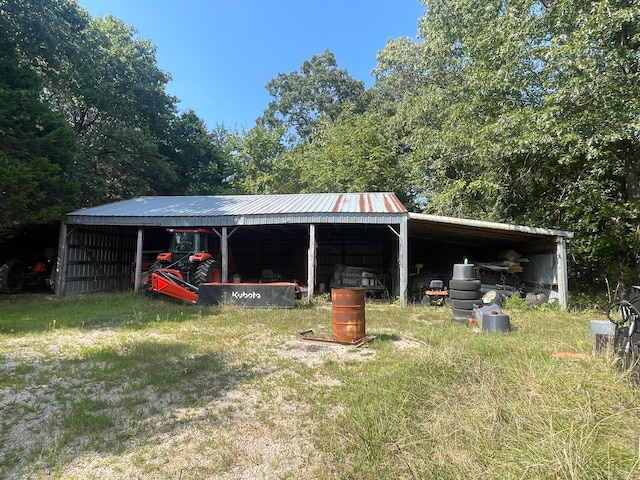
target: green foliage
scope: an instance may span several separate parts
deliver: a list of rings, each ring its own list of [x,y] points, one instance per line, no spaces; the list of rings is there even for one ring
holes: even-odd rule
[[[0,239],[12,236],[17,231],[29,225],[56,221],[73,203],[74,188],[72,183],[68,181],[75,141],[75,137],[72,130],[61,115],[53,111],[48,103],[40,98],[41,87],[38,77],[28,69],[19,65],[19,60],[11,45],[4,41],[0,41],[0,172],[0,190],[3,200],[0,206],[0,215],[3,219],[0,229]]]
[[[228,142],[227,149],[230,153],[235,173],[231,183],[236,190],[250,194],[292,193],[296,190],[289,190],[288,185],[292,178],[285,172],[277,172],[278,166],[276,162],[286,150],[282,142],[284,127],[269,128],[257,123],[253,128],[244,130],[241,135],[236,132],[227,137]],[[278,163],[286,166],[286,161],[282,161]]]
[[[0,238],[28,223],[50,222],[69,209],[146,194],[286,193],[330,191],[394,191],[408,207],[431,213],[573,230],[577,237],[568,244],[569,273],[573,288],[585,289],[609,281],[638,282],[640,267],[639,79],[640,7],[636,1],[430,0],[419,23],[419,38],[392,39],[378,54],[375,88],[369,89],[342,69],[329,49],[303,62],[299,70],[279,74],[266,85],[272,100],[254,126],[241,132],[209,131],[193,110],[177,115],[177,100],[164,91],[171,76],[157,67],[153,42],[137,37],[135,29],[114,17],[94,18],[74,0],[0,0],[1,59],[0,96],[0,166],[5,174],[0,180],[0,190],[10,198],[0,209],[5,220]]]
[[[319,120],[326,118],[330,121],[335,121],[345,106],[349,104],[358,105],[364,93],[364,82],[353,79],[345,69],[339,69],[333,53],[327,50],[320,55],[314,55],[302,64],[299,71],[294,71],[287,74],[281,73],[267,83],[266,88],[273,99],[259,121],[270,127],[283,126],[288,136],[287,140],[308,140]]]
[[[199,118],[191,111],[176,117],[177,99],[167,94],[165,88],[171,76],[157,67],[155,58],[156,48],[149,40],[138,38],[135,29],[111,15],[94,19],[73,0],[47,0],[36,2],[25,0],[12,0],[0,3],[0,26],[6,33],[8,51],[16,51],[23,65],[29,67],[39,80],[37,94],[46,101],[47,108],[62,115],[75,132],[77,147],[74,151],[61,141],[57,147],[73,157],[73,167],[64,172],[71,183],[79,187],[69,208],[87,206],[146,194],[212,194],[225,192],[227,179],[232,172],[227,158]],[[43,194],[50,197],[59,192],[42,182]],[[51,175],[51,171],[43,169],[42,176]]]
[[[65,58],[67,69],[54,77],[47,77],[52,99],[74,127],[82,147],[77,158],[84,183],[79,201],[83,206],[140,195],[168,191],[177,181],[176,170],[159,151],[175,109],[175,99],[167,95],[164,90],[170,76],[156,67],[155,48],[150,41],[134,38],[135,30],[114,17],[92,19],[82,33],[87,40],[78,46],[77,57]]]
[[[228,182],[233,170],[229,157],[218,144],[214,134],[208,131],[203,121],[196,114],[191,109],[170,121],[167,143],[161,147],[160,151],[175,168],[177,177],[173,182],[166,193],[194,195],[216,195],[225,193],[228,189]]]
[[[485,2],[432,0],[419,24],[422,40],[401,39],[390,42],[380,54],[375,85],[394,108],[395,124],[403,125],[418,196],[429,199],[426,208],[431,213],[538,225],[576,231],[577,239],[569,243],[572,281],[581,287],[601,280],[606,275],[638,277],[638,219],[636,203],[640,197],[638,178],[638,128],[637,107],[640,103],[637,60],[639,47],[640,9],[636,2],[582,1],[539,2],[514,0]]]
[[[373,111],[359,114],[350,109],[346,109],[335,122],[324,121],[319,126],[310,142],[296,146],[286,158],[293,166],[293,177],[298,183],[298,192],[342,192],[389,191],[397,193],[400,198],[410,204],[406,190],[408,181],[405,168],[397,151],[393,137],[387,129],[384,117]]]
[[[518,311],[525,310],[528,304],[523,296],[517,295],[511,295],[506,298],[504,302],[504,307],[506,311]]]

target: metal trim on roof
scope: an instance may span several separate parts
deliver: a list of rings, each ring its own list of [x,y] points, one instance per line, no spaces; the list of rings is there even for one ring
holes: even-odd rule
[[[407,210],[394,193],[385,192],[370,192],[366,193],[332,193],[310,194],[201,196],[163,196],[141,197],[76,211],[66,215],[66,222],[72,224],[111,225],[198,226],[225,226],[304,223],[348,223],[363,224],[398,223],[400,217],[406,216]]]
[[[560,230],[503,223],[485,221],[423,214],[409,212],[409,221],[415,221],[434,224],[445,224],[452,225],[475,228],[479,230],[498,230],[523,234],[530,235],[573,238],[574,232]]]

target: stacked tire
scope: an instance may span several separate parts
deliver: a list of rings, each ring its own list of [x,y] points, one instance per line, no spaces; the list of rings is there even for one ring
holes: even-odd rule
[[[481,281],[475,277],[475,266],[472,264],[455,264],[453,267],[453,276],[449,283],[449,297],[452,310],[453,321],[465,323],[473,317],[475,307],[483,305],[481,290]]]

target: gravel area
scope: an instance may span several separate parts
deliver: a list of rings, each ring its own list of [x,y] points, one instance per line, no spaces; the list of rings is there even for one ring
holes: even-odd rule
[[[149,479],[283,479],[331,477],[326,461],[310,440],[314,430],[309,403],[299,400],[291,386],[302,366],[309,376],[297,379],[312,388],[332,389],[341,384],[336,378],[316,372],[315,368],[328,362],[367,362],[375,359],[375,349],[306,342],[292,336],[252,335],[253,345],[261,355],[251,368],[230,364],[223,383],[215,372],[201,373],[194,380],[194,391],[184,388],[159,392],[152,388],[132,384],[106,385],[97,374],[85,375],[84,369],[106,368],[100,361],[82,362],[82,355],[87,349],[124,348],[142,337],[142,333],[128,332],[124,343],[122,332],[105,328],[84,332],[56,332],[40,337],[7,338],[0,345],[0,378],[24,378],[24,388],[0,384],[0,476],[9,479]],[[70,438],[61,424],[73,405],[84,401],[101,402],[111,423],[104,438],[92,438],[91,433]],[[144,333],[144,341],[171,342],[172,335]],[[395,341],[397,348],[413,348],[421,345],[410,340]]]

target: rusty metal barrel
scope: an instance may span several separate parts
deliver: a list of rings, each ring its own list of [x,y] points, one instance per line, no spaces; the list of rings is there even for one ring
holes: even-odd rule
[[[333,331],[333,339],[338,342],[351,342],[362,339],[366,336],[365,331],[365,288],[332,288],[331,292]]]

